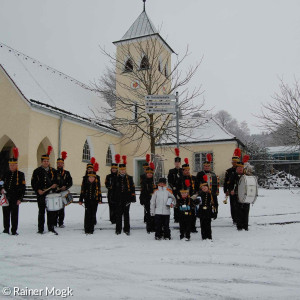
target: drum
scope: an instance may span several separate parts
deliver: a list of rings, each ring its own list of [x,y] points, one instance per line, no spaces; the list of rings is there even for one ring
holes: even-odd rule
[[[206,174],[208,175],[208,179],[207,181],[209,186],[212,193],[213,194],[218,196],[219,194],[219,177],[217,176],[213,173],[208,173],[210,174]]]
[[[238,188],[238,202],[243,203],[247,203],[252,204],[256,201],[258,194],[258,187],[257,178],[254,176],[250,176],[242,175],[239,181]]]
[[[62,209],[63,207],[63,202],[62,197],[60,193],[51,193],[53,194],[48,194],[46,197],[46,207],[48,211],[57,211]]]
[[[68,191],[63,191],[61,192],[62,200],[65,206],[66,206],[73,202],[73,197],[71,193],[67,190]]]
[[[4,207],[9,206],[9,203],[7,199],[5,194],[2,194],[0,200],[0,206]]]

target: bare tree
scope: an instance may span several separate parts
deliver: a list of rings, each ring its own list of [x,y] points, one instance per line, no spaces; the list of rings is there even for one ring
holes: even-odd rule
[[[250,135],[250,131],[248,127],[247,121],[243,121],[239,123],[236,119],[231,116],[231,114],[224,110],[222,110],[217,112],[214,116],[221,125],[232,134],[234,135],[243,142],[246,143],[248,139],[249,141]]]
[[[300,91],[299,84],[296,80],[292,87],[285,83],[281,79],[280,84],[280,91],[272,97],[274,101],[271,103],[264,104],[262,110],[261,115],[257,116],[261,119],[262,124],[261,126],[268,131],[278,138],[281,136],[285,138],[282,140],[284,144],[288,143],[296,145],[300,145]]]
[[[197,99],[202,93],[201,86],[190,91],[187,86],[201,64],[196,62],[195,66],[190,66],[185,73],[182,69],[185,60],[189,54],[187,46],[186,51],[182,57],[177,56],[177,61],[171,65],[170,60],[170,56],[166,55],[165,45],[155,36],[129,44],[124,44],[119,46],[116,54],[111,54],[101,47],[101,52],[110,59],[111,64],[108,70],[109,77],[103,77],[97,82],[93,83],[93,88],[97,91],[101,93],[114,109],[107,110],[107,120],[118,130],[123,133],[121,143],[127,143],[136,142],[137,146],[135,151],[138,151],[144,139],[149,140],[149,147],[146,151],[150,150],[155,155],[155,146],[162,138],[166,139],[170,139],[174,138],[176,134],[173,114],[151,114],[145,113],[145,95],[169,94],[173,94],[178,90],[180,99],[179,107],[180,113],[180,135],[183,137],[191,134],[191,129],[201,126],[205,120],[201,117],[195,118],[190,118],[196,112],[202,116],[207,112],[203,108],[204,102]]]

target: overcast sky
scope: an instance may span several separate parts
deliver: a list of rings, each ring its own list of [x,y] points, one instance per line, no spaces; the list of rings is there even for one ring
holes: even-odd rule
[[[215,112],[222,109],[227,110],[240,121],[247,121],[252,133],[261,131],[254,125],[259,121],[252,115],[260,111],[261,103],[272,101],[271,97],[278,89],[279,77],[292,84],[295,78],[300,80],[300,0],[147,0],[146,7],[147,12],[156,27],[162,27],[161,34],[178,54],[183,54],[188,44],[191,52],[185,67],[203,59],[200,69],[190,86],[202,85],[207,108],[214,108]],[[88,83],[99,77],[109,62],[99,51],[99,45],[105,46],[112,53],[116,47],[111,43],[120,39],[142,11],[142,0],[0,0],[0,41],[83,82]]]

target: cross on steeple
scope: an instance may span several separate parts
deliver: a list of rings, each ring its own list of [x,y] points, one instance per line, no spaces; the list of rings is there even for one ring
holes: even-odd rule
[[[143,11],[145,11],[145,4],[146,0],[143,0],[144,4],[143,5]]]

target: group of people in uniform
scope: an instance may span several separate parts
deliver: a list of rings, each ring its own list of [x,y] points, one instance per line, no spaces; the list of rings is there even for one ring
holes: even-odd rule
[[[144,208],[144,218],[147,233],[155,232],[155,239],[171,239],[170,222],[171,208],[174,208],[174,222],[179,223],[180,231],[180,239],[190,240],[191,233],[197,233],[196,221],[200,217],[201,239],[212,239],[211,220],[217,218],[218,214],[219,177],[211,170],[212,160],[212,154],[207,154],[202,170],[195,176],[191,175],[189,162],[186,157],[182,166],[179,149],[175,148],[174,168],[169,170],[168,177],[168,187],[166,178],[160,178],[156,183],[154,178],[155,168],[150,155],[146,155],[146,162],[143,166],[144,172],[140,179],[141,190],[140,197],[140,203]],[[71,175],[63,166],[68,153],[63,151],[57,161],[57,169],[51,167],[49,161],[52,147],[48,146],[48,153],[41,156],[41,166],[34,170],[31,180],[31,185],[37,196],[38,210],[38,234],[44,234],[45,214],[47,212],[47,221],[48,231],[57,234],[55,227],[64,228],[64,219],[65,213],[64,208],[58,211],[47,210],[46,203],[46,197],[51,193],[57,193],[69,190],[73,183]],[[105,183],[108,201],[110,222],[115,225],[115,232],[118,236],[123,231],[126,235],[130,235],[130,204],[136,202],[135,184],[132,177],[126,173],[127,156],[122,156],[115,154],[115,161],[111,166],[110,174],[106,176]],[[2,205],[4,229],[4,233],[9,234],[11,221],[11,235],[17,235],[19,206],[24,196],[26,187],[24,174],[18,170],[18,148],[13,148],[13,158],[9,159],[9,170],[0,182],[1,202],[7,201],[10,205]],[[85,174],[82,181],[79,204],[85,207],[84,224],[84,230],[87,235],[93,234],[97,220],[96,216],[98,205],[102,203],[101,182],[97,172],[100,166],[93,157],[87,165]],[[241,150],[237,147],[232,158],[232,167],[225,172],[224,193],[230,197],[231,214],[233,222],[239,230],[248,230],[249,204],[242,204],[238,202],[237,186],[240,178],[244,173],[244,163],[250,158],[246,155],[241,163]]]

